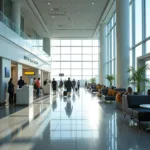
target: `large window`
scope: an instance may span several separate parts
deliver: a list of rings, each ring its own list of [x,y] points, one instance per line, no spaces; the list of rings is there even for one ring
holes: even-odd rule
[[[150,52],[150,0],[131,0],[130,3],[129,8],[130,6],[130,67],[131,65],[134,66],[136,69],[137,65],[137,58]]]
[[[129,15],[130,19],[130,47],[132,47],[132,41],[133,43],[132,38],[132,31],[133,33],[132,26],[132,18],[133,20],[132,15],[132,3],[130,6],[130,17]]]
[[[150,35],[150,0],[146,0],[146,7],[145,5],[146,11],[145,10],[146,13],[146,37],[149,37]]]
[[[129,0],[129,29],[130,29],[129,33],[130,37],[129,40],[130,44],[129,53],[130,55],[129,64],[135,68],[137,67],[137,58],[148,53],[150,53],[150,0]],[[117,64],[116,57],[116,42],[117,44],[116,37],[116,16],[114,13],[111,18],[107,23],[106,30],[106,46],[107,44],[106,53],[106,60],[107,74],[112,74],[116,75],[116,62]]]
[[[88,80],[93,77],[95,77],[95,79],[98,75],[98,61],[99,45],[99,41],[97,40],[51,40],[51,44],[52,64],[52,78],[56,78],[56,80],[59,80],[59,73],[64,73],[64,75],[63,79],[68,79],[66,78],[71,77],[71,79],[82,80]]]
[[[106,56],[107,64],[107,74],[111,74],[112,76],[112,74],[116,76],[116,14],[114,14],[110,20],[107,25],[107,29],[105,30],[107,30],[106,37],[107,43],[106,41],[107,45],[107,58]],[[113,84],[115,85],[115,81]]]
[[[140,42],[141,40],[142,42],[142,1],[144,0],[136,0],[135,3],[135,30],[136,28],[135,37],[135,42],[136,44]]]

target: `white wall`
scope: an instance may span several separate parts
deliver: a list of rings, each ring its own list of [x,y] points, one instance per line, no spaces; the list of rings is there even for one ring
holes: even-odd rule
[[[14,67],[13,72],[14,76],[13,74],[13,79],[16,89],[18,86],[18,81],[20,78],[21,75],[22,77],[22,65],[21,64],[17,64],[15,68]]]
[[[31,45],[33,44],[32,41],[33,40],[28,39],[24,39],[22,38],[17,34],[9,28],[4,24],[1,21],[0,23],[0,36],[4,37],[9,41],[10,41],[16,45],[17,45],[26,51],[27,51],[38,56],[38,58],[39,58],[44,61],[50,63],[50,56],[43,51],[40,52],[38,49]]]
[[[0,44],[1,42],[0,51],[0,57],[2,57],[12,60],[16,62],[30,66],[50,72],[50,65],[45,62],[41,60],[37,57],[30,53],[26,51],[20,47],[8,41],[7,39],[0,37]],[[33,60],[38,62],[38,64],[33,63],[24,59],[24,56],[28,56],[27,57],[32,59]]]
[[[0,103],[4,103],[7,98],[8,94],[7,92],[8,82],[10,78],[7,78],[5,76],[5,67],[8,67],[10,70],[10,76],[11,78],[11,61],[3,58],[0,58]]]
[[[12,60],[16,62],[37,68],[43,70],[51,72],[50,71],[50,64],[45,58],[43,55],[45,53],[44,51],[42,52],[38,51],[26,42],[25,41],[25,40],[20,37],[14,32],[11,30],[6,26],[2,23],[0,21],[0,45],[1,43],[0,50],[0,57],[3,57],[7,59]],[[26,56],[31,59],[38,62],[38,64],[33,63],[24,59],[24,56]]]
[[[36,78],[36,80],[38,75],[37,74],[37,70],[35,69],[23,69],[23,74],[22,73],[23,81],[24,79],[25,83],[30,84],[30,81],[29,76],[32,77],[32,78]],[[28,75],[30,76],[24,74],[26,72],[35,72],[35,75],[31,76],[32,75]]]

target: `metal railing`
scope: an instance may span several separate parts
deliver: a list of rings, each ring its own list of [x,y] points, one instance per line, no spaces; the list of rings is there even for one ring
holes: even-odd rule
[[[0,11],[0,22],[2,22],[4,24],[13,31],[17,34],[22,38],[26,41],[24,42],[26,42],[34,48],[35,51],[35,47],[38,51],[41,51],[41,47],[43,46],[41,46],[35,43],[38,43],[34,40],[36,39],[32,39],[27,36],[27,34],[17,27],[16,24],[7,17]],[[46,54],[42,48],[42,52],[44,56],[43,58],[43,56],[39,57],[41,56],[36,56],[38,57],[45,60],[44,57],[46,57],[47,57],[50,62],[50,57],[47,53]]]

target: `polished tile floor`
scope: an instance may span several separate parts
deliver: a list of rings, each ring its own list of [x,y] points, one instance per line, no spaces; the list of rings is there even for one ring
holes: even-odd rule
[[[80,92],[76,93],[72,93],[72,95],[70,98],[62,96],[62,92],[59,91],[56,96],[42,98],[34,102],[34,105],[27,107],[16,107],[12,106],[5,108],[0,108],[0,150],[67,150],[150,150],[150,134],[138,129],[138,127],[130,127],[128,119],[124,122],[122,112],[117,111],[115,107],[115,103],[110,104],[106,104],[102,102],[98,103],[99,99],[84,89],[80,89]]]

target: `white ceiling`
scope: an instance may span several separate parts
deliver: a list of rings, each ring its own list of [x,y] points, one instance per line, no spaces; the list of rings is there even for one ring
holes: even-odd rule
[[[107,0],[32,0],[45,23],[47,27],[50,32],[51,38],[93,38],[96,29],[99,22],[100,16],[101,16],[107,2]],[[45,32],[45,31],[40,30],[39,32],[40,28],[36,27],[40,35],[43,34],[42,36],[47,36]],[[31,15],[26,22],[27,22],[25,26],[29,26],[31,25],[27,23],[31,21],[30,20],[29,18],[33,16]],[[25,14],[27,15],[25,18],[28,16],[28,11],[24,11],[24,16]],[[38,26],[36,21],[32,23],[34,26]],[[50,3],[50,5],[47,4]],[[25,9],[25,4],[24,7]]]

